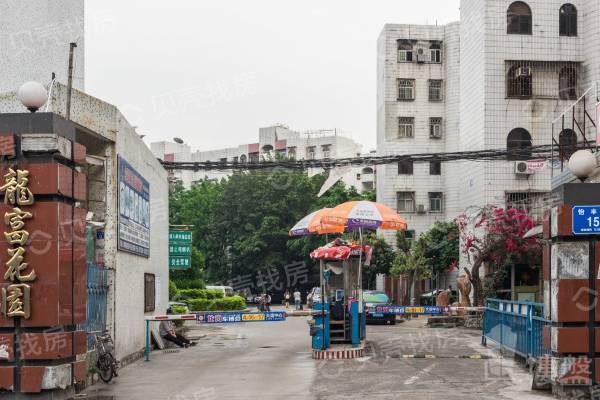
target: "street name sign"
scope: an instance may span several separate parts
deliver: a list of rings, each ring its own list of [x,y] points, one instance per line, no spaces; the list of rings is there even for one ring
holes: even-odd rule
[[[574,235],[600,235],[600,205],[598,206],[574,206],[572,210],[572,229]]]

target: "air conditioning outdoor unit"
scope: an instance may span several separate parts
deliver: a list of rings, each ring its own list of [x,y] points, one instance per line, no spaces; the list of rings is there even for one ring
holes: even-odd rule
[[[532,71],[531,67],[519,67],[517,70],[517,77],[529,77],[532,75]]]
[[[429,61],[427,54],[427,53],[424,48],[417,48],[416,52],[417,62],[418,63],[424,63]]]
[[[425,214],[426,212],[425,206],[421,204],[417,206],[417,213],[420,214]]]
[[[528,162],[526,161],[516,161],[515,166],[515,174],[520,175],[531,175],[535,173],[529,166]]]

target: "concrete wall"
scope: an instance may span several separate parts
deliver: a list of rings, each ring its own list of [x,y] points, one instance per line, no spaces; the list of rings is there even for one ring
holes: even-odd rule
[[[74,87],[84,90],[84,0],[0,0],[0,50],[0,70],[2,74],[0,81],[0,93],[18,89],[24,82],[32,80],[45,84],[51,80],[51,73],[55,72],[60,82],[67,83],[69,43],[76,42],[78,46],[75,52]]]

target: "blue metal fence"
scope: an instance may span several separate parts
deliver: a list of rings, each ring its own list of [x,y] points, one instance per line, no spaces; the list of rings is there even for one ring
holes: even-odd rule
[[[536,358],[550,353],[550,349],[543,347],[543,327],[551,323],[543,317],[543,304],[537,303],[508,301],[493,299],[487,299],[483,323],[483,341],[490,340],[499,344],[502,348],[507,349],[525,358]]]
[[[108,279],[108,270],[100,266],[88,262],[87,267],[87,295],[88,299],[87,308],[87,322],[79,328],[88,332],[88,348],[93,348],[94,342],[92,332],[103,332],[106,328],[107,311]]]

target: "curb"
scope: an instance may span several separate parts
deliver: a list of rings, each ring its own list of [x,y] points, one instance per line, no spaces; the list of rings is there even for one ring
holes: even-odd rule
[[[440,356],[429,354],[404,354],[400,355],[391,355],[387,357],[391,358],[414,359],[471,359],[484,360],[495,359],[499,359],[502,357],[486,356],[488,355],[476,354],[470,355]]]
[[[360,349],[344,350],[313,350],[312,354],[312,358],[316,360],[337,360],[361,358],[364,357],[364,348],[358,348]]]

